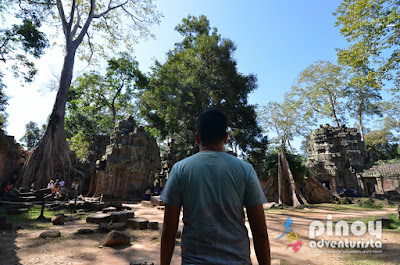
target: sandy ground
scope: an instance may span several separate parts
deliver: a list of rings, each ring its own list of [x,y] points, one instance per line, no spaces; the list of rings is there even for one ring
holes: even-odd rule
[[[97,225],[89,224],[82,220],[68,222],[63,226],[46,225],[48,227],[39,227],[35,229],[22,229],[11,232],[0,232],[0,264],[8,265],[17,264],[69,264],[73,265],[94,264],[128,264],[132,261],[143,259],[152,260],[155,264],[159,264],[159,252],[160,246],[159,231],[136,231],[128,229],[123,231],[131,236],[131,245],[117,248],[101,247],[99,243],[105,234],[81,235],[74,234],[79,228],[97,228]],[[354,219],[375,216],[381,216],[396,211],[392,208],[384,210],[362,211],[338,211],[332,212],[331,208],[319,207],[310,211],[304,210],[287,210],[282,213],[278,210],[267,210],[266,217],[270,241],[273,264],[400,264],[400,231],[383,231],[382,241],[383,247],[379,253],[372,253],[373,249],[369,249],[369,253],[353,253],[335,252],[329,248],[314,250],[309,247],[308,230],[309,224],[315,220],[322,220],[325,224],[328,213],[333,215],[333,221]],[[287,246],[289,242],[287,236],[277,239],[284,232],[284,224],[289,216],[293,221],[292,229],[299,237],[302,243],[301,249],[297,252]],[[135,216],[144,217],[151,221],[157,221],[162,224],[164,212],[155,208],[145,208],[136,203],[131,205],[135,212]],[[62,238],[52,239],[40,239],[39,234],[44,230],[60,230]],[[174,254],[172,264],[180,264],[180,239],[177,243]],[[251,256],[253,264],[257,264],[253,249]],[[328,239],[340,240],[340,237],[332,238]],[[347,239],[358,239],[353,236]],[[182,221],[179,228],[182,229]]]

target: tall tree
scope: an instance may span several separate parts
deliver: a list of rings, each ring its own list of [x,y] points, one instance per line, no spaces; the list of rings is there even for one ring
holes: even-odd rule
[[[86,150],[83,149],[88,145],[88,141],[90,137],[96,134],[110,134],[116,122],[128,116],[136,116],[137,109],[133,101],[138,90],[148,85],[148,78],[139,71],[138,64],[128,53],[121,53],[118,58],[109,59],[106,73],[102,74],[97,71],[93,71],[84,74],[75,80],[69,94],[66,112],[66,130],[68,141],[71,145],[71,149],[77,152],[78,157],[84,157]]]
[[[39,0],[35,1],[21,0],[21,4],[28,4],[38,8],[44,7],[49,8],[47,14],[55,18],[61,26],[65,50],[65,55],[55,103],[44,135],[23,167],[19,185],[26,186],[36,178],[36,182],[39,187],[44,187],[51,177],[57,175],[67,180],[70,178],[71,164],[64,126],[65,108],[72,79],[75,57],[79,47],[86,47],[89,49],[80,49],[81,54],[85,59],[90,59],[96,50],[103,51],[107,48],[117,48],[121,43],[125,43],[129,48],[137,39],[136,30],[141,35],[148,35],[148,26],[159,19],[151,0],[136,1],[132,0],[88,0],[84,1],[74,0],[66,2],[61,0]],[[96,36],[97,33],[104,33],[100,36]]]
[[[398,86],[400,79],[400,66],[398,62],[400,61],[400,51],[398,47],[400,39],[400,26],[399,22],[400,16],[400,3],[396,0],[343,0],[334,14],[337,18],[336,26],[340,26],[340,33],[352,44],[347,48],[339,51],[339,59],[354,68],[366,65],[372,69],[368,72],[369,80],[375,79],[379,81],[382,77],[388,80],[394,80]]]
[[[366,146],[368,151],[371,152],[373,157],[375,161],[395,159],[399,159],[400,157],[399,143],[399,139],[394,136],[390,131],[386,130],[375,130],[365,135]]]
[[[2,22],[0,28],[0,129],[5,127],[7,115],[5,111],[7,104],[7,97],[4,91],[5,87],[3,80],[5,70],[9,70],[16,78],[20,77],[24,81],[31,82],[37,70],[34,64],[27,55],[31,55],[35,58],[39,58],[44,53],[44,49],[48,46],[48,41],[45,34],[39,30],[43,17],[40,11],[34,8],[19,8],[16,1],[4,0],[0,2],[0,21]],[[7,17],[3,14],[8,14],[7,18],[13,17],[15,22],[13,24],[9,23],[4,23]]]
[[[273,131],[276,136],[273,141],[279,151],[286,151],[288,147],[292,154],[294,151],[292,147],[291,142],[295,136],[305,135],[306,131],[313,122],[305,113],[301,102],[294,100],[288,95],[286,93],[284,102],[280,103],[276,102],[270,102],[266,105],[262,106],[258,114],[262,122],[263,129],[266,131]]]
[[[377,84],[375,79],[369,80],[374,76],[368,75],[369,70],[368,67],[360,67],[353,70],[349,82],[346,87],[344,91],[347,99],[346,106],[349,111],[350,109],[350,115],[358,121],[358,125],[361,136],[361,140],[364,141],[364,124],[368,116],[378,115],[380,116],[382,112],[380,108],[380,103],[382,99],[380,92],[380,86],[376,86]]]
[[[323,118],[328,118],[332,119],[337,127],[344,123],[345,118],[344,113],[344,107],[343,98],[344,96],[343,89],[346,83],[347,75],[342,66],[335,65],[327,61],[317,61],[300,73],[298,78],[296,84],[292,86],[290,93],[291,96],[304,103],[307,109],[307,114]]]
[[[233,54],[236,48],[231,40],[222,38],[218,33],[216,28],[211,29],[208,19],[204,16],[195,17],[189,16],[182,21],[175,29],[183,36],[182,42],[176,44],[174,49],[167,53],[167,59],[165,63],[156,62],[153,71],[149,88],[144,91],[140,98],[140,105],[141,113],[149,124],[148,128],[153,128],[153,133],[161,139],[169,139],[174,138],[179,158],[183,158],[198,151],[194,136],[196,129],[196,118],[204,110],[208,108],[217,108],[228,115],[230,136],[229,143],[232,150],[237,152],[241,150],[244,155],[251,149],[261,145],[261,130],[257,123],[255,110],[254,106],[248,104],[247,100],[248,94],[257,87],[256,78],[253,74],[245,75],[238,72]]]
[[[26,147],[30,150],[32,150],[37,144],[43,134],[45,130],[45,125],[42,126],[42,128],[39,128],[38,124],[32,120],[25,125],[25,131],[26,129],[24,136],[19,140],[25,143]]]

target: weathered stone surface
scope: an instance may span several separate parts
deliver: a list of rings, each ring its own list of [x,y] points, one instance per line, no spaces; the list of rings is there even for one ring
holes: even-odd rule
[[[59,214],[57,215],[52,217],[51,220],[52,224],[55,225],[64,225],[64,214]]]
[[[111,230],[108,223],[100,223],[98,228],[98,232],[101,233],[109,233]]]
[[[366,150],[364,142],[362,142],[360,134],[355,128],[337,127],[333,127],[325,125],[311,132],[308,144],[309,146],[308,151],[309,157],[306,164],[314,174],[317,180],[335,193],[339,192],[343,189],[355,189],[363,193],[363,187],[361,187],[357,178],[357,174],[372,164],[372,160]]]
[[[150,201],[153,205],[158,206],[165,206],[165,203],[160,200],[160,197],[162,196],[151,196]]]
[[[113,230],[123,230],[127,227],[126,223],[113,223],[112,225],[111,223],[110,229]]]
[[[124,245],[129,245],[130,243],[130,237],[127,235],[123,233],[116,231],[111,231],[111,232],[107,234],[105,238],[102,240],[101,245],[105,246]]]
[[[126,223],[128,219],[133,218],[134,216],[134,212],[130,211],[121,211],[119,212],[115,212],[111,213],[111,221],[114,223]]]
[[[165,210],[165,206],[158,206],[157,209],[158,210],[164,211]]]
[[[152,260],[145,258],[146,259],[141,259],[135,260],[131,262],[130,261],[130,265],[154,265],[154,262]]]
[[[142,230],[147,229],[148,221],[146,218],[136,217],[127,220],[127,226],[130,228],[134,229],[138,229]]]
[[[149,222],[148,225],[148,229],[153,230],[157,230],[159,229],[158,222]]]
[[[150,185],[150,180],[153,175],[160,170],[160,152],[155,140],[152,136],[141,127],[137,126],[133,118],[129,118],[118,123],[111,135],[110,140],[110,145],[107,146],[105,155],[101,159],[97,161],[96,180],[96,190],[94,196],[102,194],[106,197],[114,197],[127,198],[127,196],[141,198],[146,187]]]
[[[113,207],[109,207],[105,208],[101,211],[104,213],[113,212],[117,212],[117,208]]]
[[[82,228],[84,229],[80,229],[75,233],[80,234],[94,234],[95,232],[94,230],[86,228]]]
[[[94,213],[96,214],[92,214],[87,217],[86,222],[91,223],[93,223],[98,224],[103,222],[108,223],[111,221],[111,214],[109,213]]]
[[[90,205],[90,209],[93,211],[100,211],[106,207],[107,206],[103,203],[97,202],[92,203]]]
[[[15,140],[13,136],[6,135],[4,131],[0,129],[0,187],[4,187],[10,182],[15,184],[21,172],[22,167],[26,159],[29,155],[29,152],[24,150]],[[31,184],[34,180],[31,180]]]
[[[60,237],[61,235],[60,231],[54,230],[47,230],[49,231],[45,231],[41,233],[39,237],[42,238],[53,238]]]

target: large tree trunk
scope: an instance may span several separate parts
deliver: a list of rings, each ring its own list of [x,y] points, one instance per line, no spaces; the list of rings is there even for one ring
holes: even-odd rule
[[[38,189],[46,187],[48,182],[52,179],[63,179],[69,183],[70,179],[71,162],[69,154],[69,147],[66,138],[64,123],[65,109],[73,72],[74,61],[76,48],[69,46],[67,50],[61,75],[59,88],[54,106],[45,132],[43,136],[29,158],[25,163],[17,186],[28,187],[34,180]]]

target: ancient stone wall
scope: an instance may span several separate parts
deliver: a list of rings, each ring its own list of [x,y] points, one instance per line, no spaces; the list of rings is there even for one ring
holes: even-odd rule
[[[137,126],[132,117],[116,124],[115,130],[111,133],[110,144],[107,146],[105,155],[101,159],[97,161],[97,167],[96,174],[97,176],[95,196],[102,194],[107,197],[132,198],[142,198],[146,187],[150,185],[151,178],[156,172],[160,172],[160,150],[154,138],[149,133],[145,131],[143,127]]]
[[[15,183],[21,171],[23,165],[27,157],[28,152],[23,149],[15,140],[13,136],[6,135],[4,131],[0,129],[0,188],[3,188],[9,182]]]
[[[372,162],[366,150],[364,142],[361,141],[361,137],[356,128],[337,127],[333,127],[326,125],[312,131],[308,144],[309,146],[308,152],[309,156],[307,164],[315,174],[318,180],[333,191],[338,191],[344,188],[352,188],[361,191],[360,182],[357,178],[356,174],[366,168],[370,167]]]

